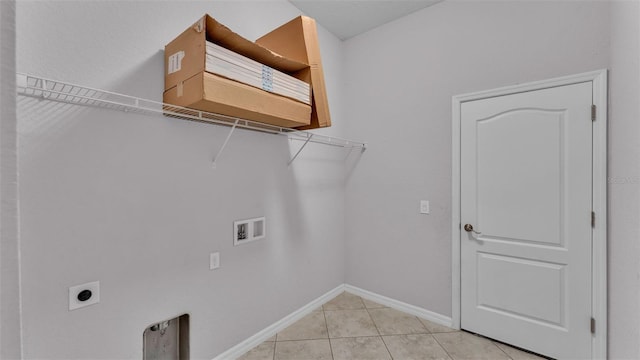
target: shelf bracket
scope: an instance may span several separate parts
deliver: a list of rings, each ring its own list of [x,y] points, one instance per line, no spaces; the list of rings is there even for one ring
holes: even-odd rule
[[[230,139],[240,120],[241,119],[236,119],[220,149],[219,148],[218,152],[213,159],[213,163],[212,165],[215,170],[217,162],[217,161],[227,145]]]
[[[351,147],[350,146],[349,150],[344,158],[345,162],[348,159],[353,152],[353,149],[355,148]]]
[[[49,95],[48,93],[47,95],[47,82],[45,79],[41,79],[41,85],[42,93],[41,95],[42,99],[48,99]]]
[[[309,135],[306,140],[300,148],[296,153],[290,160],[287,165],[291,165],[291,163],[295,160],[312,138],[314,134],[309,134]]]

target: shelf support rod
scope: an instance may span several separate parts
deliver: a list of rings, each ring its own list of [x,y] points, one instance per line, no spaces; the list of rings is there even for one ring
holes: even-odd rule
[[[309,135],[305,142],[304,143],[296,153],[290,160],[287,165],[289,166],[295,160],[312,138],[314,134],[309,134]]]
[[[350,147],[348,152],[347,153],[347,154],[344,159],[345,160],[347,160],[353,152],[354,147]]]
[[[42,93],[41,95],[43,99],[47,99],[48,97],[47,93],[46,95],[47,87],[46,81],[45,79],[41,79],[41,83]]]
[[[216,168],[216,163],[218,159],[224,150],[228,143],[230,139],[240,120],[236,119],[224,142],[216,155],[213,160],[213,168]]]

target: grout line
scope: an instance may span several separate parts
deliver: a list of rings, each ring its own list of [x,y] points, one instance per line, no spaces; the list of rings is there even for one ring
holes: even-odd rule
[[[386,345],[386,341],[385,341],[383,336],[381,335],[380,337],[385,347],[388,352],[390,357],[391,357],[392,360],[393,358],[393,356],[390,351],[387,344]]]
[[[384,340],[383,336],[375,321],[371,315],[371,314],[369,310],[364,303],[364,302],[361,297],[359,297],[360,299],[363,303],[365,309],[375,327],[378,332],[379,336],[378,336],[382,341],[384,346],[388,353],[390,358],[393,359],[393,356],[390,351],[385,341]]]
[[[419,324],[424,328],[426,332],[425,334],[432,334],[432,332],[430,330],[424,323],[420,317],[413,315],[411,316],[413,316],[417,319]],[[411,315],[410,313],[409,315]]]
[[[431,335],[432,337],[436,342],[443,350],[448,356],[450,359],[454,359],[452,355],[449,352],[438,340],[432,333]]]
[[[279,343],[290,342],[295,342],[312,341],[329,340],[329,338],[313,338],[311,339],[303,339],[287,340],[283,340],[279,341]]]
[[[513,360],[513,358],[504,350],[499,346],[498,345],[495,340],[488,338],[485,337],[481,335],[477,334],[475,334],[475,335],[483,338],[487,340],[488,340],[503,353],[510,359]]]
[[[323,310],[326,312],[330,312],[347,311],[353,311],[364,310],[368,310],[365,308],[357,308],[353,309],[337,309]]]
[[[237,358],[245,354],[257,346],[263,343],[274,335],[276,335],[276,344],[283,339],[278,339],[277,333],[283,330],[310,313],[324,302],[326,302],[340,293],[344,291],[344,284],[342,284],[322,295],[311,302],[265,328],[257,333],[225,351],[217,355],[213,360],[223,360]]]
[[[275,334],[274,346],[272,352],[272,360],[276,360],[277,348],[278,344],[284,342],[299,342],[304,341],[329,340],[331,359],[335,360],[333,351],[332,340],[345,339],[370,338],[380,338],[392,360],[394,358],[383,336],[390,336],[429,335],[451,360],[455,360],[451,353],[438,340],[435,335],[442,334],[452,334],[458,332],[463,332],[476,337],[488,340],[504,354],[509,359],[515,359],[507,353],[500,345],[502,344],[533,355],[539,356],[543,359],[554,360],[531,352],[487,337],[464,330],[458,330],[439,332],[431,332],[419,316],[414,315],[401,310],[394,309],[390,307],[386,307],[376,308],[378,307],[368,308],[365,304],[363,298],[357,295],[353,294],[359,298],[364,307],[352,309],[343,309],[325,310],[324,306],[328,301],[320,306],[319,310],[313,311],[321,311],[325,322],[325,328],[327,332],[327,338],[302,339],[288,340],[281,340],[278,333]],[[326,313],[329,312],[352,311],[360,311],[365,310],[370,318],[376,330],[378,335],[356,336],[348,336],[331,338],[329,333],[328,324]],[[383,310],[381,309],[391,309],[417,318],[426,331],[425,333],[411,333],[391,334],[383,335],[380,328],[373,318],[371,311]],[[268,341],[264,341],[260,344],[263,344]],[[431,320],[423,319],[427,321]]]
[[[328,325],[325,312],[324,309],[324,305],[325,304],[321,305],[321,309],[325,323],[325,327],[327,331],[327,339],[329,340],[329,344],[331,353],[331,356],[332,360],[334,360],[333,349],[332,350],[331,338],[329,334]]]
[[[413,315],[417,319],[425,330],[425,333],[395,334],[383,335],[381,331],[370,312],[372,310],[378,310],[390,307],[374,308],[368,308],[360,296],[356,295],[362,303],[363,307],[355,309],[341,309],[325,310],[324,306],[326,303],[321,305],[319,311],[321,311],[325,322],[325,328],[327,332],[327,341],[328,339],[331,353],[331,359],[335,360],[333,351],[332,340],[345,339],[370,338],[377,338],[381,339],[391,359],[395,359],[394,358],[383,336],[395,336],[418,335],[429,335],[451,360],[455,359],[449,352],[438,340],[434,335],[440,333],[438,332],[432,333],[426,325],[422,322],[418,316]],[[363,309],[366,311],[372,322],[378,334],[379,335],[357,336],[351,336],[331,338],[329,332],[327,317],[325,312],[350,311],[361,310]],[[315,340],[324,340],[324,338],[314,339],[280,340],[277,332],[275,337],[272,360],[275,360],[278,343],[283,342],[295,342]],[[495,346],[510,359],[514,359],[493,341],[490,342]],[[405,311],[399,311],[408,315],[412,315],[404,312]],[[453,333],[451,332],[442,332],[445,333]]]
[[[378,333],[378,336],[382,336],[381,332],[372,316],[371,315],[368,309],[365,308],[366,311]]]
[[[366,338],[371,338],[385,336],[398,336],[396,335],[367,335],[363,336],[353,336],[337,337],[329,339],[347,339]]]
[[[510,359],[513,360],[513,358],[508,354],[499,346],[492,341],[491,341],[493,344],[495,346]]]
[[[497,344],[493,339],[486,337],[480,334],[474,333],[469,332],[470,334],[483,339],[487,340],[497,348],[503,353],[510,359],[513,360],[513,358],[508,354],[499,346]]]
[[[486,338],[490,340],[504,352],[506,353],[506,351],[504,351],[500,345],[504,345],[505,347],[509,347],[526,353],[537,357],[543,360],[555,360],[555,359],[539,354],[523,348],[518,347],[514,345],[513,345],[489,338]],[[508,353],[507,356],[511,357],[513,359]],[[479,335],[480,336],[484,337],[485,336]]]
[[[272,355],[272,360],[275,360],[276,352],[277,341],[274,341],[274,343]],[[277,340],[277,335],[276,338]]]

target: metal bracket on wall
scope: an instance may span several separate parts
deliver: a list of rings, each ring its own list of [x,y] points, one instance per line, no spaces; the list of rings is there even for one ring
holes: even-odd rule
[[[291,165],[291,164],[298,156],[313,137],[313,134],[311,134],[305,141],[303,144],[296,153],[290,160],[287,165]]]
[[[213,165],[212,163],[213,168],[216,168],[217,161],[219,157],[224,150],[226,146],[238,124],[239,120],[236,120],[233,125],[221,147],[218,151],[218,153],[214,156],[213,161]]]
[[[365,151],[367,147],[367,143],[356,142],[349,140],[335,137],[331,137],[309,132],[292,130],[288,135],[290,140],[295,140],[302,141],[303,144],[289,161],[287,165],[291,165],[308,143],[316,143],[349,149],[344,159],[346,160],[353,152],[353,149],[360,149],[361,153]]]
[[[366,148],[366,143],[358,142],[299,130],[261,123],[225,115],[207,112],[126,95],[44,78],[26,74],[17,73],[17,94],[40,99],[77,105],[104,108],[146,115],[161,115],[174,118],[215,124],[232,127],[224,142],[213,160],[213,168],[234,132],[237,128],[285,136],[292,140],[304,141],[303,145],[288,162],[289,166],[306,146],[310,142],[351,149],[360,148],[363,152]]]

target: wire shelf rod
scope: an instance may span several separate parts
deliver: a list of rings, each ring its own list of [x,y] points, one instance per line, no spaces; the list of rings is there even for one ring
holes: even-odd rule
[[[177,118],[217,124],[273,134],[284,135],[293,140],[316,143],[345,148],[357,148],[366,149],[366,143],[360,142],[283,127],[272,125],[220,114],[207,112],[141,98],[109,91],[92,88],[26,74],[17,73],[17,93],[20,95],[40,98],[48,100],[78,105],[99,107],[143,114],[160,115]]]

